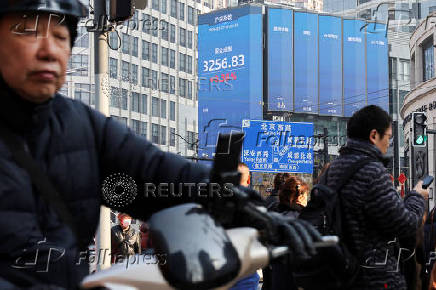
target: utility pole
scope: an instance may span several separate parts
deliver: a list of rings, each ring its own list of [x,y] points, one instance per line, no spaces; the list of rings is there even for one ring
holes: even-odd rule
[[[109,97],[107,89],[102,89],[102,86],[107,83],[108,69],[108,49],[107,42],[108,32],[106,31],[107,25],[106,20],[107,22],[106,0],[94,0],[94,17],[99,29],[94,30],[94,58],[95,80],[95,87],[96,109],[105,115],[109,117]],[[110,255],[111,249],[111,238],[110,209],[104,206],[101,206],[100,211],[100,221],[96,238],[96,256],[100,258],[97,261],[97,271],[99,271],[110,267],[111,263]]]

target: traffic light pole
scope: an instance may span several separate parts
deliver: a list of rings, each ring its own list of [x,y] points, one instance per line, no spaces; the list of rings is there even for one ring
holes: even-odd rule
[[[108,83],[107,77],[108,75],[108,53],[107,38],[108,34],[105,28],[107,27],[106,22],[107,17],[106,6],[106,0],[94,0],[94,19],[99,22],[102,21],[99,25],[102,29],[98,29],[92,33],[94,33],[94,51],[95,87],[96,109],[105,115],[109,117],[109,99],[108,90],[101,87]],[[96,256],[98,253],[99,261],[97,264],[97,271],[109,268],[111,264],[110,254],[111,250],[111,234],[110,213],[110,209],[104,206],[101,206],[100,211],[100,221],[96,237]]]

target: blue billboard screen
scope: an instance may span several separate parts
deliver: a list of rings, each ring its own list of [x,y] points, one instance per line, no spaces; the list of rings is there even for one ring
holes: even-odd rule
[[[268,85],[268,111],[289,111],[293,110],[293,92],[292,61],[292,10],[269,8],[267,13],[268,25]]]
[[[323,115],[337,115],[342,116],[342,42],[342,38],[341,27],[342,23],[341,18],[331,16],[319,15],[319,84],[320,88],[319,93],[319,113]]]
[[[365,31],[364,33],[365,22],[358,20],[349,20],[343,19],[343,38],[344,36],[343,44],[344,80],[344,113],[345,117],[350,117],[353,113],[366,105],[366,89],[365,54]]]
[[[218,133],[227,133],[233,131],[242,131],[242,119],[262,119],[263,72],[262,55],[263,44],[262,25],[262,7],[246,5],[245,7],[199,15],[198,21],[199,45],[198,68],[199,83],[198,87],[199,137],[199,157],[211,157],[215,149]]]
[[[389,83],[388,60],[388,46],[387,39],[385,36],[385,25],[378,23],[376,24],[369,24],[367,27],[367,71],[368,93],[368,104],[378,105],[386,111],[389,112]]]
[[[294,39],[295,85],[294,110],[295,112],[318,113],[318,40],[318,18],[317,14],[294,12]]]

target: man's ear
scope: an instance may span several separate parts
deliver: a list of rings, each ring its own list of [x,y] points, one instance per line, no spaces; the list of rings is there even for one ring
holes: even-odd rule
[[[377,133],[376,129],[372,129],[370,132],[369,137],[370,142],[373,144],[375,144],[377,140]]]
[[[248,177],[247,184],[250,185],[251,181],[250,174]]]

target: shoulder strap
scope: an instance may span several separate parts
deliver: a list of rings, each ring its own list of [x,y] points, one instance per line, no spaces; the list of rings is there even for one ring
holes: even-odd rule
[[[47,204],[51,205],[63,222],[70,227],[74,234],[80,247],[86,246],[81,239],[70,210],[66,204],[65,201],[55,188],[49,179],[49,178],[39,167],[34,159],[25,149],[25,144],[6,127],[0,123],[0,135],[5,143],[8,147],[18,165],[27,171],[31,179],[34,186],[36,187],[37,191]]]

